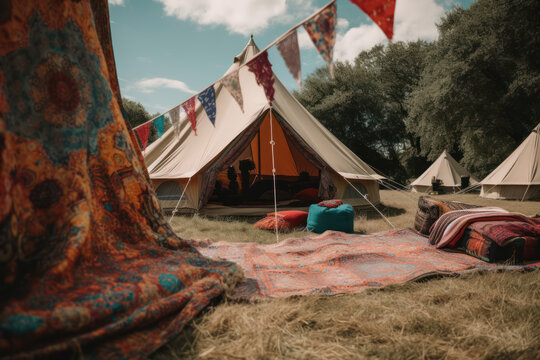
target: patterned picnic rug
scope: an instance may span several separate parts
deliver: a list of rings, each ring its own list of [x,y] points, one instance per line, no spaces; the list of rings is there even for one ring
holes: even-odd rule
[[[411,229],[402,229],[394,231],[377,233],[368,235],[359,235],[328,231],[322,234],[288,239],[272,245],[263,245],[252,243],[240,243],[199,241],[196,246],[202,254],[213,258],[233,261],[243,268],[246,280],[236,288],[235,296],[244,299],[254,299],[268,297],[279,297],[295,295],[353,293],[371,287],[379,287],[395,283],[399,283],[429,275],[454,273],[475,268],[492,269],[497,267],[465,254],[440,250],[430,245],[427,238],[419,235]],[[508,270],[521,268],[507,266]]]
[[[216,261],[203,257],[185,241],[174,234],[161,213],[138,147],[128,129],[124,118],[111,45],[107,0],[7,0],[0,2],[0,358],[39,358],[134,359],[143,358],[178,334],[189,320],[223,292],[235,277],[236,266],[230,262]]]

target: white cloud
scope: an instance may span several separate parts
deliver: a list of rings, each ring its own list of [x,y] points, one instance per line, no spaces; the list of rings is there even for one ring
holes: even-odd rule
[[[173,16],[181,20],[189,20],[201,25],[206,25],[223,26],[231,33],[238,33],[244,35],[248,35],[252,33],[256,33],[268,27],[270,22],[289,23],[306,17],[314,11],[313,0],[201,0],[155,0],[163,5],[165,13],[169,16]]]
[[[438,34],[436,24],[444,13],[444,8],[434,0],[401,0],[396,2],[396,8],[394,22],[394,41],[414,41],[418,39],[427,40],[435,40]],[[373,23],[351,28],[344,34],[338,34],[336,41],[336,45],[334,54],[336,60],[347,60],[352,61],[360,51],[369,49],[376,44],[385,42],[385,35],[376,24]]]
[[[118,5],[123,6],[125,5],[124,0],[109,0],[109,4],[112,5]]]
[[[298,41],[300,49],[309,49],[314,48],[314,45],[311,39],[308,34],[303,27],[299,27],[297,31]]]
[[[337,23],[337,30],[345,30],[350,26],[350,22],[347,19],[343,18],[338,18]]]
[[[150,93],[159,88],[169,88],[178,90],[187,93],[192,94],[196,94],[197,92],[189,88],[188,85],[181,81],[172,79],[162,78],[157,78],[143,79],[136,82],[133,87],[134,88],[146,93]]]

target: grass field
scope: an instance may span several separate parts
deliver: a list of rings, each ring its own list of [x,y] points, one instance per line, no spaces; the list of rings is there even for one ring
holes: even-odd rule
[[[187,358],[222,359],[264,359],[268,358],[331,359],[377,358],[390,359],[442,358],[455,359],[540,359],[540,270],[528,273],[507,272],[469,275],[396,285],[378,289],[372,289],[356,294],[329,296],[309,296],[260,301],[255,303],[239,303],[225,300],[209,308],[187,327],[180,337],[153,355],[154,359],[182,359]],[[195,217],[178,217],[173,220],[173,227],[180,236],[188,238],[266,243],[275,243],[275,234],[252,229],[252,221],[241,221],[237,219],[207,219]],[[395,227],[412,227],[418,194],[381,191],[382,210]],[[480,198],[477,194],[444,195],[437,198],[489,206],[499,206],[529,215],[540,213],[540,202],[500,201]],[[374,211],[355,217],[355,232],[368,233],[390,229],[390,225]],[[303,231],[281,235],[280,239],[307,235]]]

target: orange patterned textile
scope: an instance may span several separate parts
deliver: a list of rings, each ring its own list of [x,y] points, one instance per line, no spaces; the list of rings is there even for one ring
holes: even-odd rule
[[[182,331],[184,325],[223,291],[237,277],[235,264],[224,261],[214,261],[201,255],[185,241],[175,235],[162,216],[136,141],[130,134],[123,116],[110,36],[107,0],[70,0],[9,0],[0,2],[0,294],[0,357],[18,358],[39,357],[60,358],[83,355],[88,358],[143,358]]]

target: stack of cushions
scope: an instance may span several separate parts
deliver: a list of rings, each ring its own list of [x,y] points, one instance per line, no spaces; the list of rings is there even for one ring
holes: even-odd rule
[[[318,204],[314,204],[309,207],[309,214],[307,220],[307,229],[316,233],[321,233],[327,230],[331,230],[340,231],[348,233],[354,233],[354,212],[353,207],[349,204],[344,204],[334,207],[319,206]]]
[[[477,208],[479,206],[450,201],[436,200],[427,196],[420,196],[418,203],[418,209],[415,217],[414,228],[421,233],[425,235],[429,235],[430,229],[437,219],[443,214],[453,210],[460,210],[473,208]]]
[[[461,240],[461,247],[470,255],[488,262],[499,262],[503,261],[517,263],[521,263],[525,260],[540,259],[540,237],[539,226],[535,226],[525,222],[489,221],[484,222],[476,222],[469,225]]]
[[[308,213],[304,211],[294,210],[289,210],[287,211],[283,211],[277,212],[277,216],[275,216],[276,212],[268,213],[266,217],[262,219],[253,225],[253,228],[257,229],[274,231],[276,226],[276,217],[277,219],[277,227],[279,231],[291,231],[295,228],[301,227],[305,227]]]

